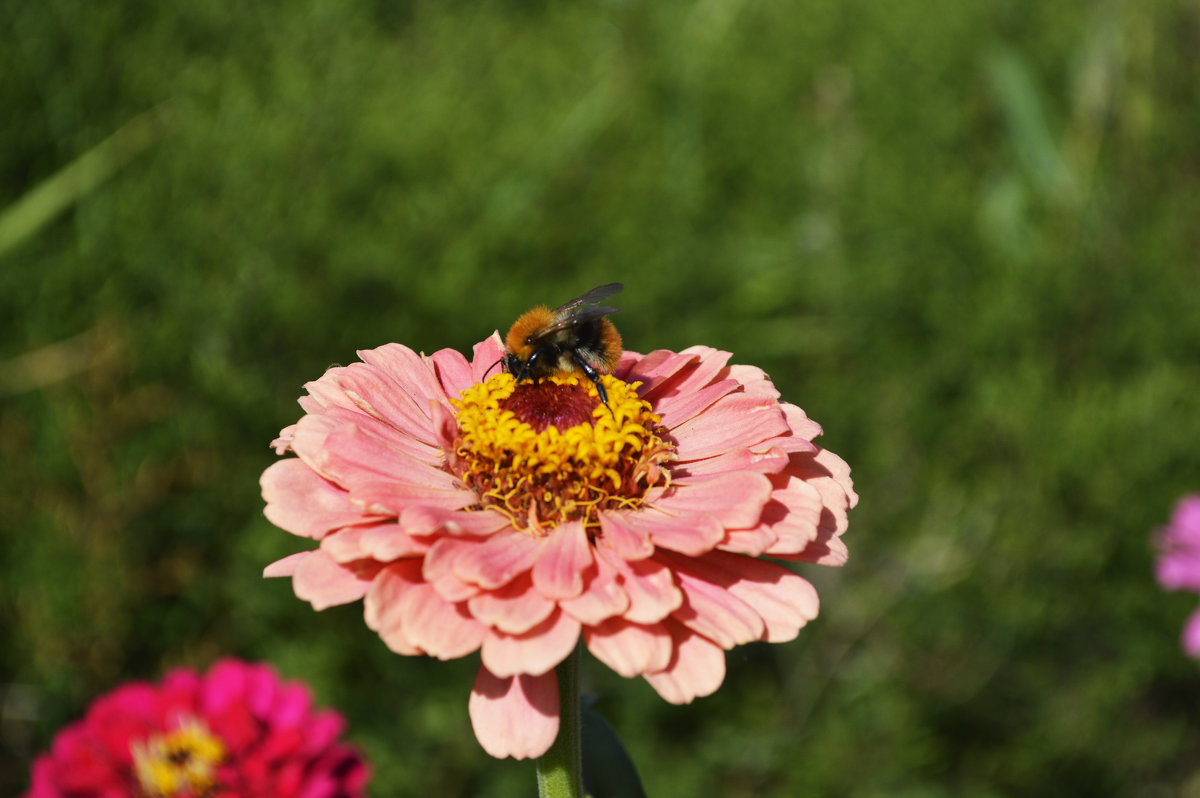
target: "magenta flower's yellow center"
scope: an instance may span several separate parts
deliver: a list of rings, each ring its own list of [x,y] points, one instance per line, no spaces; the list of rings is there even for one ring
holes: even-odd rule
[[[462,480],[480,495],[479,509],[494,508],[508,515],[516,527],[537,533],[567,520],[580,519],[590,530],[599,529],[598,510],[609,508],[633,508],[642,505],[649,489],[668,480],[668,473],[661,466],[673,457],[673,446],[663,439],[665,432],[650,405],[635,393],[639,383],[629,384],[607,374],[601,377],[608,396],[608,405],[600,403],[594,383],[572,376],[517,383],[511,374],[499,374],[464,391],[455,403],[460,436],[453,460]]]
[[[198,719],[188,717],[173,731],[153,736],[142,742],[135,742],[132,747],[136,776],[145,794],[154,798],[174,798],[178,796],[205,796],[216,787],[217,769],[226,755],[225,745]]]

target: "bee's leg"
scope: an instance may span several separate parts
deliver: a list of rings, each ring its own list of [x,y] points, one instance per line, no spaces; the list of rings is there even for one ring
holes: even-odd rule
[[[604,405],[608,406],[608,399],[606,390],[599,379],[600,375],[595,369],[576,353],[572,352],[572,358],[581,371],[595,384],[598,395]]]
[[[517,382],[521,382],[527,378],[532,380],[536,380],[539,374],[537,366],[543,359],[545,350],[538,348],[531,354],[529,358],[521,363],[519,372],[515,378]]]

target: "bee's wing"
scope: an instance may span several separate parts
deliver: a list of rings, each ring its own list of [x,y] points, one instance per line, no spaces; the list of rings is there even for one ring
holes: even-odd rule
[[[541,330],[539,335],[540,339],[548,337],[556,332],[618,312],[617,308],[594,304],[618,293],[624,288],[622,283],[612,283],[599,286],[553,310],[554,322]]]
[[[557,320],[570,313],[575,308],[586,305],[592,305],[617,294],[623,290],[623,284],[614,282],[596,287],[569,301],[553,311]],[[615,312],[614,308],[606,308],[603,313],[596,314],[593,318]]]
[[[620,309],[604,306],[591,305],[585,307],[577,308],[556,316],[555,321],[540,332],[539,339],[548,337],[554,333],[575,326],[618,312]]]

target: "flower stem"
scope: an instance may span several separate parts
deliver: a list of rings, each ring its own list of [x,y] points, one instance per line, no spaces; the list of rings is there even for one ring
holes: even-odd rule
[[[560,726],[557,738],[549,750],[536,761],[537,781],[539,798],[583,798],[580,698],[578,677],[580,650],[578,646],[556,669],[560,698]]]

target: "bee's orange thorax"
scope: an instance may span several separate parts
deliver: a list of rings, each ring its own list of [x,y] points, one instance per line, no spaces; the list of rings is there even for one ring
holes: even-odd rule
[[[622,339],[612,322],[606,319],[601,319],[600,340],[601,357],[603,361],[601,371],[610,372],[615,369],[620,360],[622,352]]]
[[[508,352],[513,354],[522,359],[527,359],[532,353],[532,348],[528,342],[528,338],[535,333],[551,325],[554,320],[554,315],[550,309],[544,306],[538,306],[522,314],[513,324],[508,331],[505,341]]]

